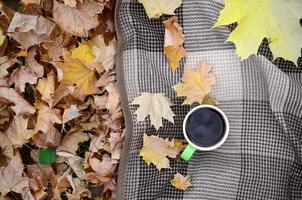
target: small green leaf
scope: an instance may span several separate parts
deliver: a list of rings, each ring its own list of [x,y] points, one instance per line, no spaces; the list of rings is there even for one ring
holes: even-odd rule
[[[55,162],[56,158],[56,152],[54,148],[50,147],[46,149],[40,149],[39,152],[39,163],[45,165],[50,165]]]

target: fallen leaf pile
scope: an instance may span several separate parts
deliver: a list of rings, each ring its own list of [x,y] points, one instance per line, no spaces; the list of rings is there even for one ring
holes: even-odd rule
[[[0,139],[0,199],[10,200],[17,199],[33,200],[58,199],[78,200],[83,198],[94,199],[114,199],[116,195],[116,186],[117,172],[124,133],[124,121],[121,109],[119,94],[115,79],[114,58],[116,50],[116,43],[113,17],[115,1],[89,0],[20,0],[0,2]]]

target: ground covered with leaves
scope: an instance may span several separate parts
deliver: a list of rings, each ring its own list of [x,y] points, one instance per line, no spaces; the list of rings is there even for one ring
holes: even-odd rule
[[[117,172],[121,146],[124,135],[124,122],[120,104],[120,100],[115,78],[114,59],[116,48],[114,21],[113,17],[115,0],[27,0],[17,1],[0,1],[0,120],[0,199],[10,200],[15,199],[37,200],[48,199],[115,199]]]

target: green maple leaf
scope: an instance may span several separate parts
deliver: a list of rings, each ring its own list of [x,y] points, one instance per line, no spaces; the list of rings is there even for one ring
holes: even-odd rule
[[[257,53],[259,47],[264,38],[268,39],[270,43],[269,45],[274,57],[282,57],[295,63],[297,63],[297,59],[301,56],[302,38],[302,28],[299,21],[302,17],[302,0],[224,0],[225,4],[225,8],[220,12],[220,16],[214,26],[215,27],[222,25],[228,25],[237,22],[237,26],[234,31],[232,31],[227,41],[230,41],[234,43],[236,47],[236,53],[243,59],[247,58],[251,55]]]

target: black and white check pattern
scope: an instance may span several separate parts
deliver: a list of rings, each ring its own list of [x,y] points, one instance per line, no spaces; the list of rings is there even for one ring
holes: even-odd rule
[[[264,42],[259,49],[259,56],[253,56],[241,62],[235,54],[233,43],[224,43],[230,30],[226,27],[211,29],[217,18],[220,10],[223,6],[222,0],[184,0],[181,8],[177,9],[176,14],[183,29],[186,37],[185,46],[188,54],[186,59],[174,74],[170,69],[163,51],[164,28],[161,22],[169,17],[165,15],[159,19],[149,20],[142,6],[135,0],[117,0],[116,16],[120,46],[117,58],[117,73],[119,86],[121,90],[122,102],[126,123],[126,135],[118,179],[118,199],[140,200],[163,199],[167,200],[178,199],[198,199],[213,200],[218,199],[227,200],[231,199],[302,200],[302,75],[301,58],[299,67],[295,67],[292,63],[277,57],[272,64],[272,55],[268,47],[268,43]],[[142,146],[143,134],[154,135],[158,134],[162,137],[177,138],[182,138],[182,122],[186,113],[190,110],[191,106],[181,106],[184,99],[177,96],[171,87],[179,82],[185,62],[193,68],[200,59],[204,59],[212,65],[217,82],[212,95],[219,100],[219,106],[228,116],[230,123],[230,135],[224,144],[219,148],[210,152],[197,152],[189,162],[171,160],[171,169],[164,169],[159,173],[153,165],[148,166],[139,156],[139,151]],[[172,109],[176,115],[174,124],[164,121],[164,126],[157,132],[150,124],[150,119],[137,123],[134,113],[137,107],[128,104],[142,92],[158,92],[165,93],[175,104]],[[193,187],[184,192],[178,191],[170,185],[170,180],[176,172],[193,175]]]

